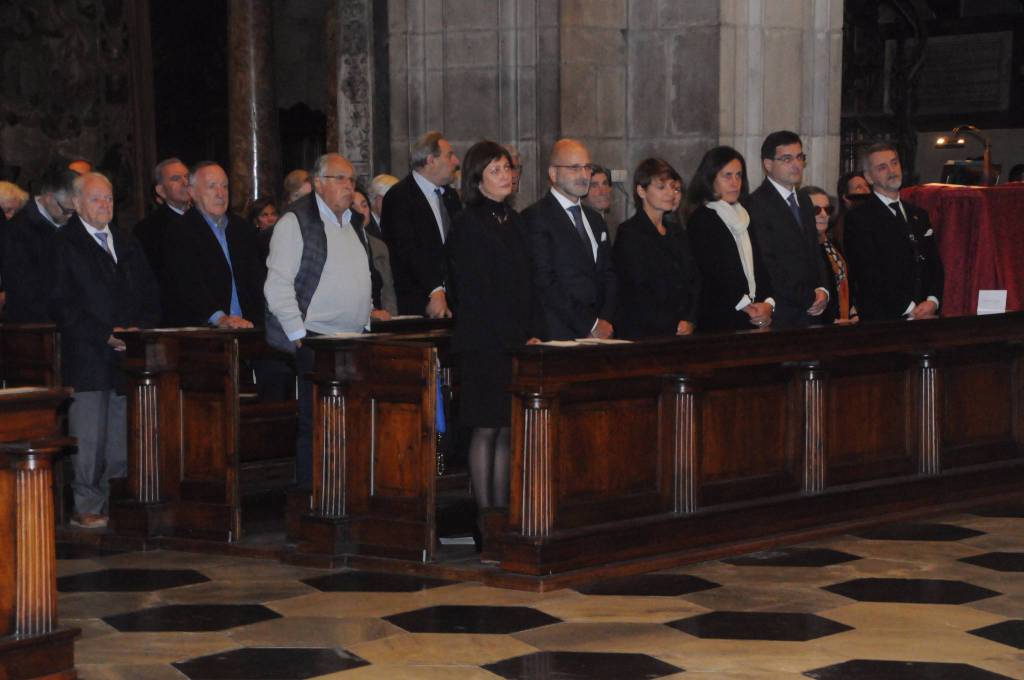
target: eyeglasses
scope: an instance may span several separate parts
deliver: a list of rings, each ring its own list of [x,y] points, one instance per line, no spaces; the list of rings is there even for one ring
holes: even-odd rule
[[[56,202],[61,211],[64,216],[71,216],[75,214],[75,209],[72,207],[67,207],[62,204],[58,201]]]
[[[800,153],[795,155],[788,154],[778,157],[773,158],[773,160],[779,162],[787,164],[791,163],[795,160],[801,163],[806,163],[807,157],[805,153]]]
[[[574,164],[570,165],[562,164],[552,164],[552,167],[569,170],[573,172],[584,172],[587,174],[593,174],[593,173],[597,167],[591,164]]]
[[[828,205],[826,206],[815,206],[815,213],[818,214],[832,215],[834,209],[832,205]]]
[[[355,178],[351,176],[341,175],[320,175],[320,179],[325,179],[334,180],[340,182],[346,182],[354,184]]]

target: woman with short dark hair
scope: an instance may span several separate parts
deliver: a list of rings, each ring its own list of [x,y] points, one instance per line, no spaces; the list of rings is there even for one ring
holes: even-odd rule
[[[815,210],[815,225],[822,257],[832,275],[831,285],[829,287],[829,303],[823,315],[823,321],[831,319],[834,323],[843,324],[855,323],[859,321],[858,313],[852,301],[847,262],[839,247],[832,238],[832,229],[835,223],[834,216],[834,207],[828,194],[818,186],[806,185],[799,190],[800,195],[813,205]]]
[[[460,424],[473,429],[468,452],[473,491],[482,516],[490,510],[508,507],[509,483],[511,399],[507,389],[512,373],[511,351],[539,339],[537,299],[533,291],[532,263],[524,223],[507,202],[513,187],[512,161],[507,150],[493,141],[481,141],[470,148],[462,163],[464,209],[455,217],[446,246],[449,263],[448,296],[455,320],[451,346],[460,372]]]
[[[766,327],[771,324],[774,302],[771,296],[770,281],[756,245],[748,233],[750,216],[740,202],[748,193],[745,160],[739,152],[729,146],[720,146],[712,149],[704,155],[689,187],[688,207],[691,211],[687,229],[693,254],[702,277],[698,325],[703,330],[737,330]]]
[[[638,164],[633,177],[633,195],[637,213],[620,225],[613,251],[614,264],[618,279],[618,306],[614,325],[618,336],[625,339],[692,334],[697,320],[700,279],[679,214],[683,189],[682,178],[670,164],[661,159],[649,158]]]
[[[269,253],[269,244],[273,233],[273,229],[279,217],[274,199],[270,197],[263,197],[253,202],[247,214],[248,221],[253,227],[256,233],[256,239],[261,258],[265,261]]]

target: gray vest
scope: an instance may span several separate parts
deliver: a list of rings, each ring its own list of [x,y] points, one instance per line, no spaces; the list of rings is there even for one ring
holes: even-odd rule
[[[303,248],[299,268],[294,280],[296,299],[300,311],[304,320],[311,300],[318,286],[327,257],[327,239],[324,224],[320,215],[314,191],[293,202],[289,207],[297,218],[303,243]],[[295,349],[294,343],[288,339],[280,323],[267,307],[266,314],[266,339],[269,345],[283,351],[294,353]],[[372,260],[365,235],[359,222],[360,214],[352,212],[352,225],[367,252],[367,257],[372,268]]]

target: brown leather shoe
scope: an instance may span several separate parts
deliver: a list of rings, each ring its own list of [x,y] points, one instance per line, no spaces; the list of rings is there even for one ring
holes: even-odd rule
[[[92,513],[82,513],[71,516],[70,524],[75,527],[86,529],[99,529],[108,527],[108,516]]]

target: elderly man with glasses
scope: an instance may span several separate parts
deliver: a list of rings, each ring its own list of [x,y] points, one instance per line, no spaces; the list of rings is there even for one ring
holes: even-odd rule
[[[813,206],[806,198],[800,199],[797,190],[802,180],[806,159],[800,137],[794,132],[784,130],[770,133],[763,142],[761,150],[762,165],[766,176],[760,187],[750,195],[746,207],[750,216],[750,233],[757,243],[772,283],[776,305],[772,324],[777,328],[799,328],[818,323],[829,301],[827,272],[819,253]]]
[[[52,321],[52,315],[48,307],[48,298],[52,283],[53,238],[75,213],[72,203],[72,186],[78,174],[59,163],[47,169],[38,182],[36,196],[6,224],[4,255],[0,273],[7,294],[6,320],[10,322],[28,323]]]
[[[582,204],[581,200],[589,191],[593,167],[588,149],[577,139],[563,139],[556,142],[552,150],[548,170],[550,191],[523,212],[531,243],[537,289],[541,302],[547,339],[573,339],[590,336],[606,339],[613,336],[614,329],[610,321],[615,307],[617,281],[611,259],[611,243],[606,223],[598,212]]]

